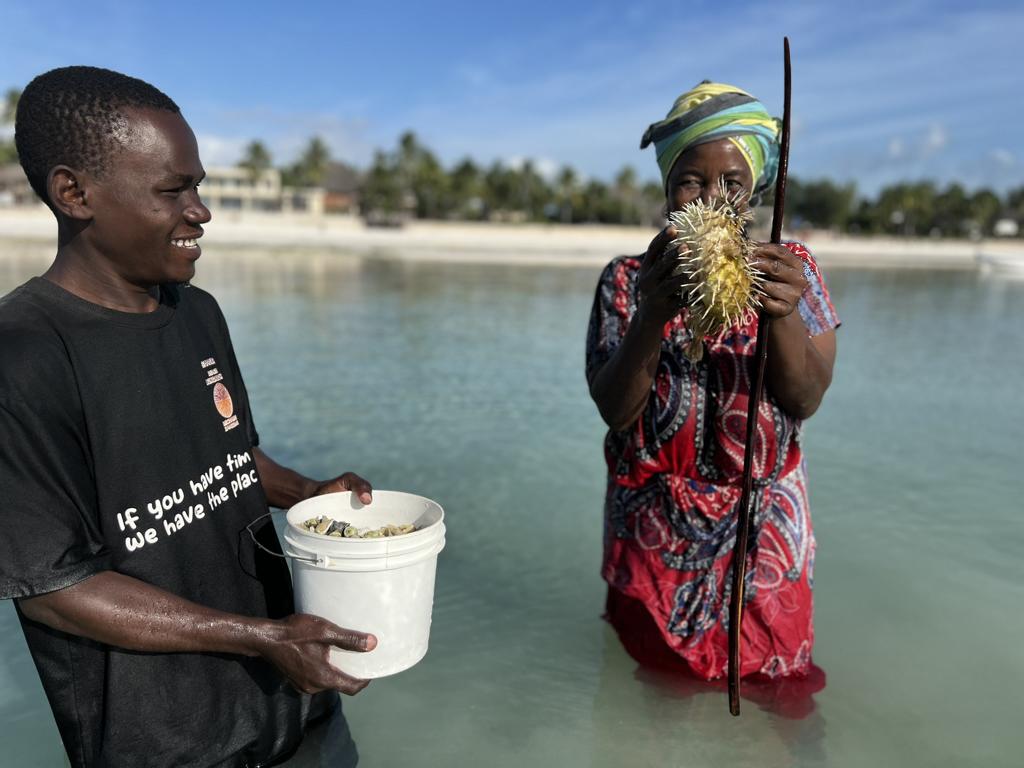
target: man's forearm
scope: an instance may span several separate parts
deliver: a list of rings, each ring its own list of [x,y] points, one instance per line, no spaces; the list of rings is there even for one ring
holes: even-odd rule
[[[270,620],[247,617],[220,611],[191,602],[164,590],[120,573],[105,571],[69,587],[47,594],[19,600],[19,606],[26,617],[57,630],[128,650],[150,652],[199,652],[259,655],[261,646],[275,633],[275,623]]]
[[[317,616],[296,614],[278,621],[232,614],[199,605],[154,586],[120,573],[106,570],[72,586],[47,594],[18,600],[18,604],[25,617],[54,629],[127,650],[153,653],[219,653],[261,657],[272,664],[300,691],[307,693],[330,689],[354,695],[369,682],[356,679],[330,665],[328,653],[331,646],[354,651],[369,651],[376,646],[376,638],[359,631],[341,628]]]
[[[268,502],[271,506],[286,509],[303,500],[307,499],[315,493],[319,483],[277,463],[256,446],[253,450],[253,455]]]

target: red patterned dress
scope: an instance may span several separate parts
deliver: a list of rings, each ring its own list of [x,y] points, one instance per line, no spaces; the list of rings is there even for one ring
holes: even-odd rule
[[[689,336],[685,313],[666,324],[652,395],[642,416],[628,430],[608,433],[604,446],[609,475],[605,511],[603,576],[609,585],[609,615],[622,636],[639,629],[637,621],[622,622],[623,612],[612,609],[618,600],[644,607],[667,645],[700,677],[714,680],[727,672],[728,614],[737,505],[740,496],[749,389],[749,359],[754,355],[757,317],[706,340],[703,360],[691,364],[682,353]],[[806,472],[800,442],[801,422],[787,415],[767,393],[759,409],[754,456],[754,527],[748,555],[741,675],[757,673],[771,677],[807,674],[813,641],[812,586],[815,545],[808,505]],[[606,266],[599,281],[588,330],[587,375],[589,382],[616,350],[636,310],[636,284],[641,258],[619,257]],[[840,325],[817,265],[803,244],[784,244],[804,260],[808,286],[797,306],[811,336],[826,332]]]

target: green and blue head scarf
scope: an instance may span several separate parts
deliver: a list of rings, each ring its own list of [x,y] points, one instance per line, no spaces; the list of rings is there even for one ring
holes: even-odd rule
[[[751,170],[753,181],[752,195],[757,195],[771,188],[775,182],[779,159],[779,136],[782,122],[769,114],[763,104],[745,91],[730,85],[706,81],[678,97],[665,119],[649,126],[641,141],[641,150],[654,143],[664,187],[673,166],[683,152],[694,146],[721,139],[727,139],[739,149]]]

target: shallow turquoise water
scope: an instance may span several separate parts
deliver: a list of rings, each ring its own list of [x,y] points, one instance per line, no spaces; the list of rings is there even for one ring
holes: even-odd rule
[[[1019,766],[1024,591],[1018,555],[1024,546],[1019,460],[1024,421],[1013,399],[1024,379],[1024,284],[963,273],[836,272],[829,283],[843,323],[834,385],[805,432],[816,534],[816,662],[827,674],[827,686],[793,714],[762,697],[746,703],[741,720],[730,718],[722,691],[663,679],[636,667],[601,618],[604,589],[598,576],[603,482],[602,425],[588,397],[582,372],[583,338],[597,270],[408,265],[319,255],[260,266],[210,252],[203,258],[197,283],[215,292],[227,314],[265,448],[279,460],[317,476],[354,468],[381,488],[411,491],[439,500],[448,514],[448,546],[440,557],[430,653],[420,665],[396,677],[379,680],[345,706],[365,766],[846,766]],[[0,604],[0,765],[60,766],[60,741],[9,603]],[[39,268],[29,259],[0,266],[0,292],[5,292]]]

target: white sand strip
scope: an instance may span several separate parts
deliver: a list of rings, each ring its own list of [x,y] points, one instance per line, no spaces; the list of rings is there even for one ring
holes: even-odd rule
[[[655,233],[654,228],[593,225],[554,225],[453,222],[412,222],[401,228],[369,228],[356,218],[217,212],[202,241],[205,251],[272,250],[277,258],[300,257],[305,251],[327,251],[364,257],[408,261],[482,263],[513,265],[602,266],[615,255],[643,253]],[[824,268],[975,269],[980,254],[990,253],[1024,257],[1024,244],[1020,241],[982,241],[835,236],[825,232],[787,233],[786,237],[805,241]],[[55,222],[48,210],[41,208],[0,210],[0,240],[44,243],[55,241]]]

